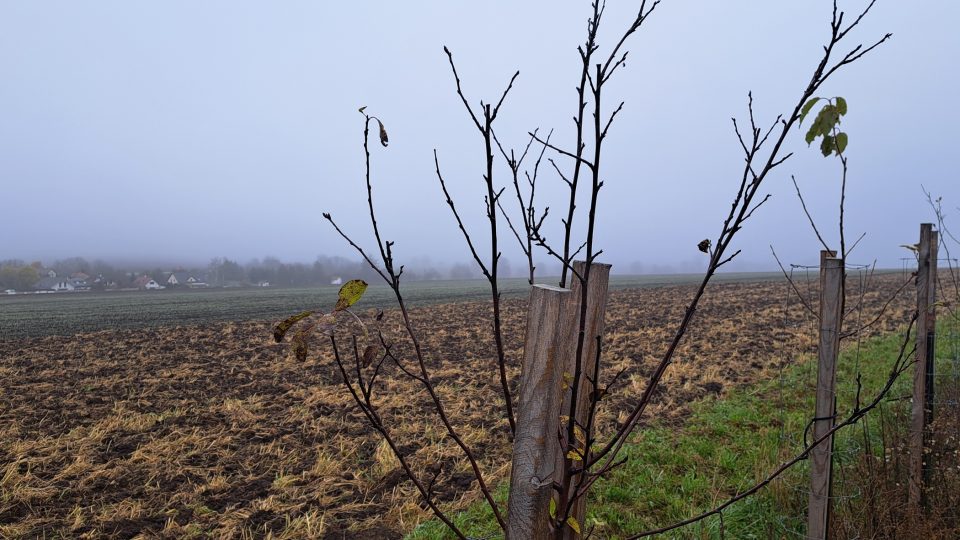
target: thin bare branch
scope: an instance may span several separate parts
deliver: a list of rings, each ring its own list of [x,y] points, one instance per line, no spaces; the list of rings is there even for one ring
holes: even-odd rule
[[[890,305],[905,288],[915,281],[912,275],[906,278],[901,284],[886,300],[875,317],[868,322],[857,326],[857,328],[841,335],[843,339],[859,334],[877,324],[885,316]]]
[[[770,249],[777,263],[789,285],[791,286],[798,298],[806,310],[812,315],[819,320],[820,316],[818,311],[814,309],[801,292],[792,278],[786,271],[775,251],[771,244]]]
[[[550,162],[554,169],[561,178],[568,186],[572,186],[572,182],[566,177],[556,164],[552,158],[548,158],[549,163]]]
[[[548,148],[564,156],[569,157],[582,164],[592,169],[593,168],[593,164],[587,160],[567,151],[561,149],[544,140],[542,140],[533,133],[529,133],[536,141]]]
[[[791,179],[795,188],[798,197],[801,203],[804,212],[812,228],[825,251],[832,251],[826,243],[816,226],[816,225],[811,215],[808,210],[798,185],[793,174],[791,175]]]
[[[392,453],[397,459],[407,476],[414,484],[424,501],[433,512],[458,538],[465,540],[468,539],[453,522],[436,504],[430,491],[413,471],[407,461],[405,456],[399,449],[390,432],[382,422],[368,398],[361,398],[351,383],[341,359],[335,338],[331,336],[330,340],[334,352],[335,360],[348,391],[369,422],[381,435],[390,448]]]
[[[442,189],[445,196],[446,203],[450,207],[457,222],[458,226],[462,233],[474,259],[477,263],[485,277],[490,278],[490,273],[476,250],[469,234],[466,229],[446,186],[445,181],[440,170],[436,148],[434,150],[435,166],[435,170]]]
[[[478,118],[470,106],[462,90],[460,79],[453,60],[452,54],[448,48],[444,45],[443,49],[447,56],[453,74],[455,79],[457,95],[461,98],[463,104],[477,128],[482,131],[482,127]]]
[[[526,255],[527,251],[527,246],[521,238],[517,230],[514,226],[506,211],[503,208],[498,198],[497,202],[497,206],[500,210],[500,214],[504,217],[508,224],[509,229],[512,231],[516,239],[520,245],[522,250]]]
[[[839,62],[831,68],[823,77],[824,80],[841,67],[856,61],[882,44],[892,37],[893,33],[887,33],[884,37],[865,49],[863,49],[862,45],[859,45],[851,51]]]
[[[863,232],[851,246],[844,254],[844,259],[848,258],[850,253],[855,249],[862,239],[866,237],[866,232]]]
[[[392,280],[377,266],[361,247],[355,243],[352,239],[343,232],[333,219],[330,213],[322,213],[323,217],[328,220],[340,236],[345,240],[359,253],[372,269],[378,273],[378,275],[386,281],[388,285],[392,285]]]
[[[507,95],[512,88],[514,82],[519,75],[519,71],[516,71],[510,80],[500,99],[497,104],[494,108],[492,113],[490,117],[491,122],[496,119],[498,114],[499,110],[507,96]]]
[[[610,127],[618,113],[622,111],[625,102],[621,101],[617,108],[613,112],[609,118],[601,133],[600,139],[605,139],[608,131]]]

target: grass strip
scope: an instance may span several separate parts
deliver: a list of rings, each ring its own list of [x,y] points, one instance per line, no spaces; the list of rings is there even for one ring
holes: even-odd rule
[[[669,426],[654,419],[636,432],[622,454],[629,460],[594,487],[589,503],[585,529],[594,528],[593,538],[620,538],[632,533],[673,523],[710,509],[765,477],[771,470],[803,448],[803,433],[812,414],[816,375],[816,358],[804,357],[784,368],[780,377],[746,388],[735,389],[720,397],[705,397],[692,406],[692,413],[681,426]],[[788,538],[804,536],[808,470],[805,461],[753,497],[745,499],[703,522],[667,533],[657,538]],[[861,402],[869,401],[885,383],[904,337],[898,333],[860,343],[847,343],[837,366],[838,416],[846,416],[854,406],[859,372],[861,383]],[[856,489],[856,481],[845,476],[843,466],[861,458],[865,451],[882,459],[884,446],[877,418],[878,409],[857,425],[839,433],[835,441],[835,490]],[[466,534],[476,538],[501,538],[487,505],[475,504],[451,517]],[[882,407],[895,417],[909,406],[910,380],[906,375],[898,381]],[[421,524],[406,537],[412,540],[450,539],[450,534],[435,520]],[[845,503],[842,493],[834,503],[838,513],[854,510],[854,505]],[[496,492],[497,499],[505,506],[509,487],[502,484]]]

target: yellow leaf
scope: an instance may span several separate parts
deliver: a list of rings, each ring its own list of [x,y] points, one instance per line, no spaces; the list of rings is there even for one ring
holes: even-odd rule
[[[550,499],[549,508],[549,512],[550,516],[555,518],[556,516],[556,512],[557,508],[556,501],[552,498]]]
[[[358,301],[362,296],[368,286],[366,282],[362,280],[351,280],[344,284],[339,291],[338,300],[333,311],[341,311],[347,309]]]
[[[582,461],[582,454],[579,450],[575,449],[572,450],[568,451],[569,452],[565,455],[570,459],[576,461]]]
[[[581,529],[579,523],[575,517],[569,516],[566,521],[566,522],[570,527],[577,535],[581,534]]]
[[[574,433],[575,437],[581,444],[586,445],[586,434],[580,426],[574,425]]]
[[[565,390],[571,387],[573,383],[574,376],[568,372],[563,372],[562,376],[563,382],[562,389]]]

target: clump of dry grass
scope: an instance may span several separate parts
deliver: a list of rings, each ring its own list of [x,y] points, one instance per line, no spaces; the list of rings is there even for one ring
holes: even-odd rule
[[[917,538],[946,540],[960,537],[960,418],[960,382],[954,377],[945,377],[937,382],[940,403],[929,431],[928,447],[925,451],[924,466],[930,470],[924,492],[924,505],[918,511],[907,504],[908,499],[910,446],[910,404],[906,401],[892,401],[883,406],[881,413],[863,425],[858,440],[873,439],[873,448],[867,445],[848,463],[843,465],[842,490],[855,495],[838,501],[833,522],[834,536],[884,539]]]

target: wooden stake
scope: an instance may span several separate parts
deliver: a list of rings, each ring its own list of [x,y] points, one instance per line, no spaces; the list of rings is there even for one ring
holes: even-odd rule
[[[571,290],[546,285],[533,285],[530,292],[521,381],[518,397],[517,422],[514,444],[506,539],[513,540],[547,538],[550,530],[549,502],[553,495],[553,484],[556,472],[556,455],[562,452],[558,435],[562,386],[562,373],[565,363],[565,345],[569,314],[575,303]]]
[[[933,375],[936,310],[936,279],[939,236],[930,223],[921,224],[920,242],[918,248],[917,293],[917,308],[918,312],[916,358],[911,409],[910,436],[910,455],[908,497],[908,502],[915,512],[919,512],[924,499],[924,481],[925,471],[930,469],[926,454],[928,428],[933,416]]]
[[[508,508],[507,540],[547,538],[550,534],[550,502],[555,492],[554,485],[562,484],[562,472],[565,449],[561,443],[561,432],[567,425],[559,420],[570,413],[571,388],[564,389],[576,371],[576,356],[582,288],[579,279],[573,277],[571,290],[543,285],[532,286],[528,312],[524,356],[518,402],[510,497]],[[603,335],[610,265],[593,263],[586,286],[587,299],[581,373],[577,402],[577,422],[585,431],[589,416],[590,396],[596,379],[597,337]],[[585,497],[577,501],[570,514],[582,525],[586,506]],[[586,264],[578,260],[573,267],[580,276],[585,275]],[[563,537],[575,538],[572,529],[564,528]],[[577,482],[575,477],[570,490],[575,489]]]
[[[838,354],[843,304],[842,291],[844,272],[844,260],[835,257],[836,253],[832,251],[821,251],[820,278],[820,320],[818,358],[818,369],[815,417],[813,424],[813,441],[822,437],[835,425],[835,394],[836,362]],[[811,483],[809,497],[807,539],[826,540],[829,529],[830,500],[832,473],[832,459],[833,439],[829,437],[816,446],[810,453]]]
[[[576,422],[586,432],[590,409],[590,395],[594,390],[596,375],[597,336],[603,337],[605,325],[604,321],[611,264],[592,263],[587,285],[587,304],[585,332],[582,359],[582,373],[578,395]],[[576,352],[579,330],[580,301],[582,300],[582,290],[580,280],[574,275],[571,280],[571,287],[575,309],[568,320],[570,324],[567,334],[567,346],[569,353],[565,372],[571,374],[576,372]],[[583,526],[586,510],[586,497],[582,497],[576,501],[570,514]],[[562,415],[568,415],[572,388],[563,393],[563,400],[560,410]],[[578,275],[584,276],[586,271],[586,263],[582,261],[574,261],[574,269]],[[570,539],[580,538],[568,526],[564,531],[563,538]],[[558,470],[562,469],[564,456],[562,452],[557,456]],[[579,475],[574,477],[571,486],[571,492],[575,489],[580,479]],[[561,430],[567,428],[561,424]]]

